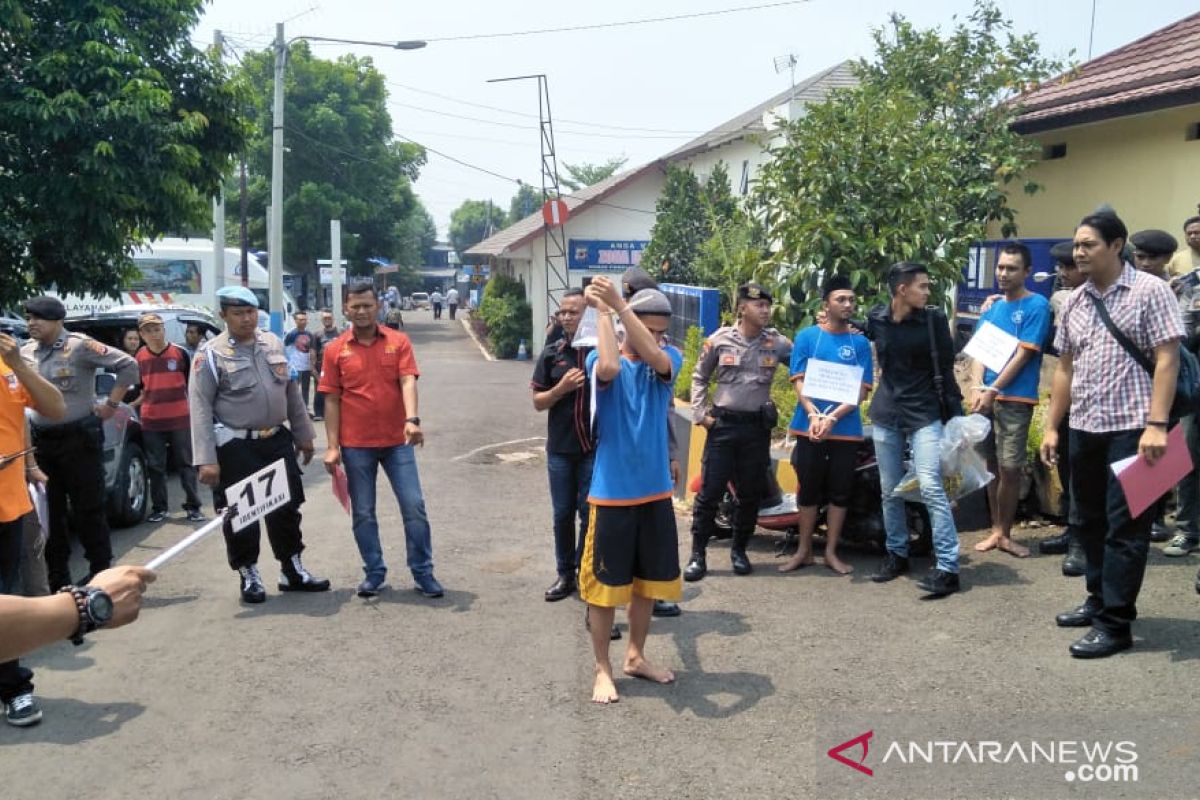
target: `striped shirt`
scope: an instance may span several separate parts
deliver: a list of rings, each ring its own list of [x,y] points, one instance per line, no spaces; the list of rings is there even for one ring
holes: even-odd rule
[[[1070,417],[1071,427],[1088,433],[1100,433],[1143,429],[1150,412],[1152,378],[1125,350],[1107,329],[1095,308],[1094,299],[1102,299],[1115,325],[1153,360],[1153,348],[1184,337],[1178,301],[1166,282],[1125,264],[1122,275],[1101,295],[1091,280],[1074,290],[1063,305],[1055,345],[1061,354],[1071,353],[1073,364]]]
[[[175,344],[170,344],[160,353],[154,354],[147,345],[137,351],[136,358],[140,369],[144,400],[139,410],[143,428],[148,431],[170,431],[188,429],[190,425],[187,384],[189,372],[189,359],[185,351]]]

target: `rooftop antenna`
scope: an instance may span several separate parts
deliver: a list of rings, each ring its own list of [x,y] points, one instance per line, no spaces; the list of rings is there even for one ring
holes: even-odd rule
[[[774,68],[777,75],[785,70],[790,71],[791,96],[790,100],[794,101],[795,97],[795,69],[798,62],[797,55],[790,53],[785,55],[774,57]]]

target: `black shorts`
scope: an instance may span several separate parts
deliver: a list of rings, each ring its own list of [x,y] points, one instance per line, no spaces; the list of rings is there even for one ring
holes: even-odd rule
[[[799,485],[798,505],[804,507],[820,506],[828,500],[829,504],[841,507],[849,507],[854,481],[854,472],[860,441],[828,440],[814,443],[803,433],[796,441],[791,460]]]
[[[607,607],[627,606],[633,594],[650,599],[678,601],[682,596],[677,533],[673,504],[670,497],[630,506],[591,506],[579,577],[581,598],[592,605]]]

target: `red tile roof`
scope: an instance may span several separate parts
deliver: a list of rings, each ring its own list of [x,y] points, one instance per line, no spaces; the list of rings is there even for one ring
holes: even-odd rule
[[[1148,110],[1200,102],[1200,12],[1183,19],[1080,66],[1076,71],[1047,82],[1021,98],[1023,112],[1015,122],[1016,129],[1024,131],[1052,129],[1095,119],[1115,117]]]

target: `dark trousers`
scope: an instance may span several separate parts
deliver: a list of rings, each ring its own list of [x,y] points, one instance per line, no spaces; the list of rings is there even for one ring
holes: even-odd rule
[[[319,391],[315,391],[313,399],[313,413],[315,417],[324,417],[325,409],[325,394]]]
[[[217,448],[217,456],[220,473],[219,491],[215,500],[219,507],[238,501],[236,497],[225,497],[224,492],[227,487],[281,458],[285,460],[291,496],[288,503],[265,516],[269,541],[275,558],[282,562],[303,551],[300,505],[304,502],[302,475],[295,453],[293,436],[288,429],[282,428],[273,436],[266,439],[235,439]],[[237,532],[232,531],[228,521],[223,528],[229,564],[234,570],[258,563],[261,533],[259,522],[255,522]]]
[[[764,428],[761,422],[737,422],[719,418],[708,433],[702,457],[702,486],[694,501],[692,533],[694,551],[702,552],[711,538],[716,534],[715,516],[728,482],[732,480],[736,488],[738,501],[734,529],[734,548],[744,548],[755,530],[758,509],[765,486],[765,473],[770,462],[770,431]]]
[[[449,304],[448,309],[449,307],[449,316],[451,320],[455,319],[458,306],[458,304]]]
[[[441,303],[432,304],[433,311],[433,315],[434,319],[440,319],[442,315],[442,309],[443,307]]]
[[[92,574],[108,568],[112,561],[110,534],[105,507],[102,424],[98,417],[89,418],[62,426],[33,430],[38,464],[47,476],[47,499],[50,518],[49,533],[45,553],[50,587],[53,592],[71,583],[69,562],[71,553],[70,534],[74,533],[81,542]]]
[[[197,471],[192,464],[191,434],[189,428],[171,431],[155,431],[143,430],[143,442],[146,454],[147,469],[149,473],[152,510],[166,512],[168,504],[166,474],[169,462],[173,460],[179,474],[180,484],[185,494],[184,510],[200,510],[202,503],[198,494]]]
[[[19,580],[21,552],[23,543],[23,517],[8,522],[0,523],[0,594],[17,595],[20,588]],[[19,660],[13,660],[0,663],[0,702],[7,703],[17,696],[33,691],[32,671],[20,665]]]
[[[309,409],[309,392],[313,374],[311,370],[297,370],[301,397],[306,409]]]
[[[1070,451],[1073,507],[1076,511],[1079,535],[1087,561],[1086,582],[1089,604],[1099,611],[1092,622],[1095,627],[1118,634],[1126,634],[1137,615],[1136,601],[1144,576],[1154,512],[1153,505],[1136,518],[1131,517],[1122,488],[1109,467],[1111,463],[1136,454],[1142,430],[1134,430],[1105,433],[1089,433],[1073,428],[1070,432]]]
[[[557,573],[563,577],[573,581],[582,556],[589,506],[587,499],[589,494],[594,462],[594,452],[569,454],[547,452],[550,493],[552,505],[556,563]],[[575,521],[577,516],[579,521],[577,532]]]

